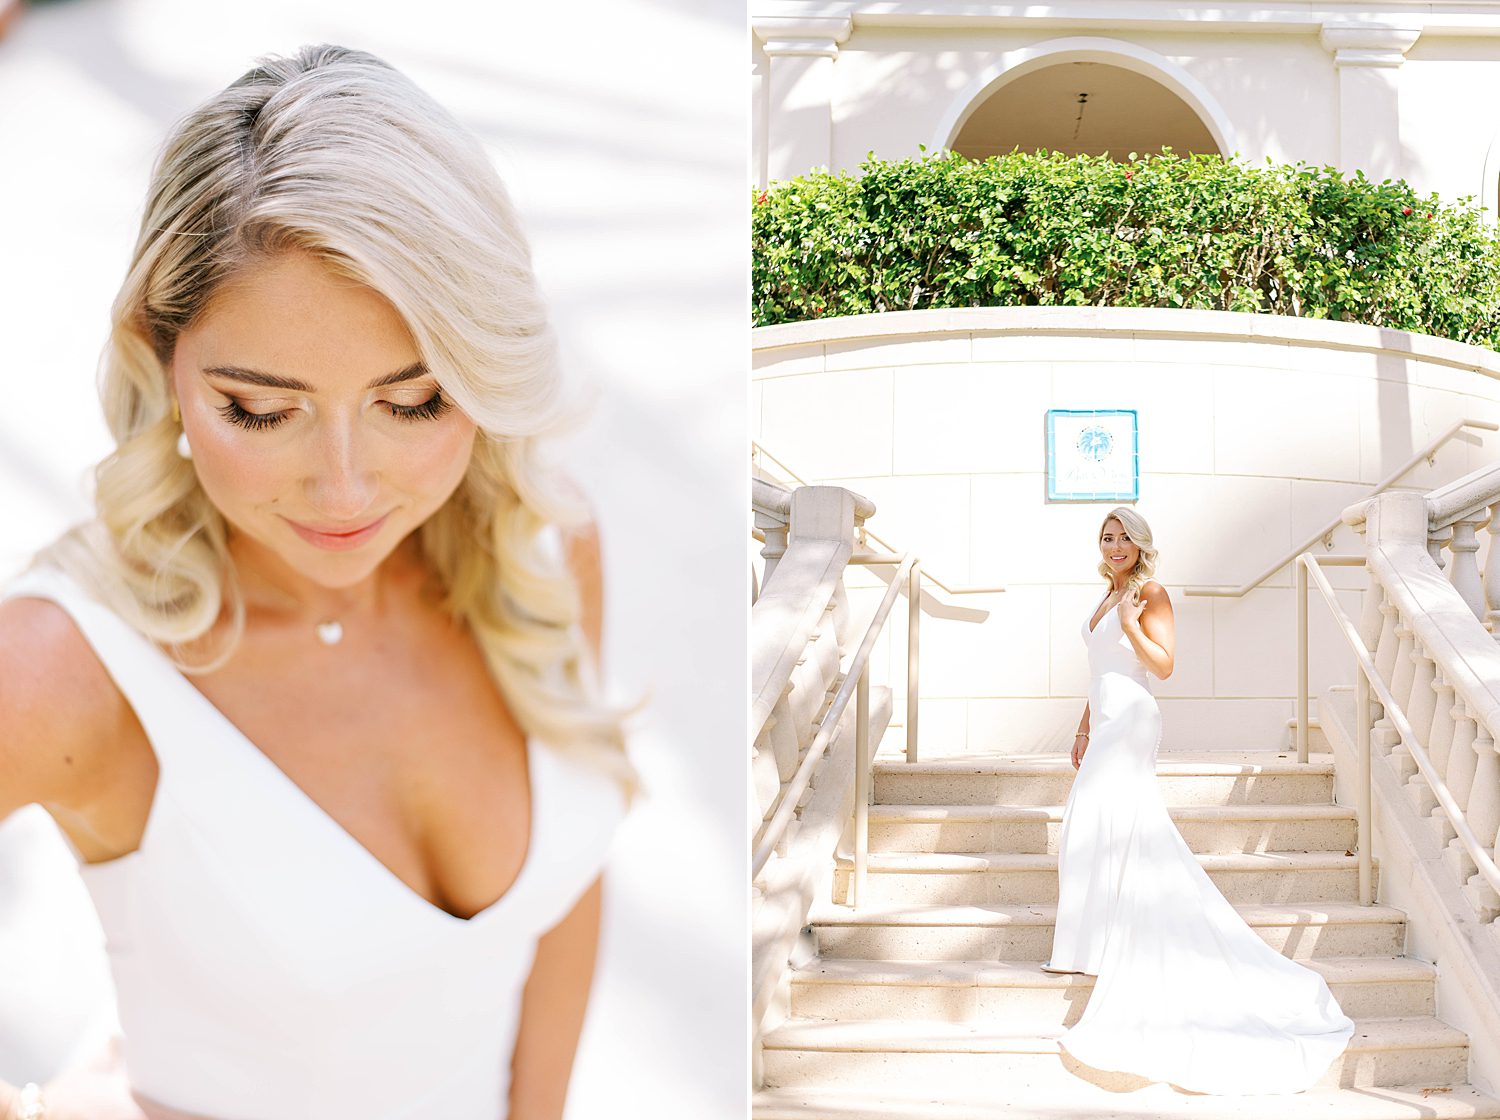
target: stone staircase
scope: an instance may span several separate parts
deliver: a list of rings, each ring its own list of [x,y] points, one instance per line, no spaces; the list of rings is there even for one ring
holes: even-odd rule
[[[910,765],[899,759],[877,760],[865,895],[857,911],[844,906],[851,866],[841,857],[834,876],[834,900],[818,900],[809,919],[817,954],[790,974],[790,1017],[763,1033],[764,1086],[753,1098],[755,1120],[869,1120],[1151,1117],[1335,1118],[1500,1117],[1500,1102],[1468,1084],[1468,1037],[1435,1016],[1435,966],[1404,955],[1405,914],[1388,906],[1359,906],[1353,810],[1333,804],[1333,763],[1325,753],[1300,766],[1293,753],[1161,755],[1157,772],[1172,817],[1220,890],[1268,944],[1318,970],[1358,1029],[1348,1048],[1314,1089],[1292,1096],[1228,1098],[1189,1093],[1081,1065],[1059,1048],[1055,1038],[1083,1014],[1093,979],[1041,972],[1051,946],[1057,898],[1056,855],[1062,810],[1074,772],[1065,756],[975,756]]]

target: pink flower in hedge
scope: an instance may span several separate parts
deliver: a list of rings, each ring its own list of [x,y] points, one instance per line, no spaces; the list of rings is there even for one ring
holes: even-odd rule
[[[1407,216],[1411,215],[1413,211],[1411,207],[1407,206],[1408,207],[1403,207],[1402,212],[1403,216]]]
[[[1434,214],[1430,212],[1426,215],[1428,219],[1432,219],[1434,218]]]
[[[1133,170],[1126,170],[1124,173],[1124,179],[1128,180],[1132,179],[1133,175]]]
[[[765,204],[768,198],[768,192],[762,191],[757,197],[756,201],[757,205]]]

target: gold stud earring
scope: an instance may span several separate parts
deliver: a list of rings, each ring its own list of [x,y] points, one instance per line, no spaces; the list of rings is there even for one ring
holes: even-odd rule
[[[172,420],[174,424],[180,424],[181,420],[181,416],[178,402],[174,399],[172,402]]]

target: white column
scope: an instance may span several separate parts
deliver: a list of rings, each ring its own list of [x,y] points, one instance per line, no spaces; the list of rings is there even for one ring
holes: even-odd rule
[[[1322,24],[1320,40],[1323,47],[1333,53],[1338,75],[1339,148],[1338,165],[1347,176],[1362,168],[1367,178],[1376,182],[1401,177],[1404,170],[1399,131],[1399,71],[1406,53],[1421,35],[1422,27],[1363,21],[1332,21]]]
[[[832,156],[832,121],[833,67],[840,45],[852,32],[852,18],[844,17],[751,17],[752,28],[768,59],[768,72],[765,77],[765,175],[769,180],[787,179],[819,167],[829,167]]]

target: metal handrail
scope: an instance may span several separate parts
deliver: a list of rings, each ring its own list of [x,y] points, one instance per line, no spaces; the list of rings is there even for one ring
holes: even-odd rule
[[[998,593],[1003,593],[1007,589],[1002,585],[990,585],[986,586],[972,585],[950,585],[931,573],[924,571],[924,578],[928,580],[947,593],[954,595],[964,595]],[[759,454],[767,458],[800,485],[811,485],[761,444],[751,439],[752,455]],[[860,534],[860,541],[874,541],[889,553],[897,554],[901,551],[861,525]],[[864,561],[868,563],[886,563],[881,561]]]
[[[1305,603],[1308,578],[1315,582],[1354,655],[1359,672],[1356,679],[1356,746],[1360,771],[1357,821],[1359,853],[1360,898],[1362,906],[1372,903],[1370,856],[1370,724],[1369,695],[1372,688],[1402,743],[1423,775],[1477,869],[1494,889],[1500,893],[1500,870],[1468,825],[1464,813],[1437,772],[1405,714],[1386,685],[1353,624],[1337,602],[1332,589],[1318,566],[1318,556],[1305,552],[1297,557],[1299,603]],[[1298,727],[1299,755],[1305,762],[1307,728],[1305,718]],[[1305,711],[1307,684],[1305,677],[1299,680],[1298,711]],[[1306,655],[1306,627],[1299,627],[1299,667]],[[1299,622],[1305,616],[1305,608],[1299,614]]]
[[[979,608],[961,607],[944,603],[914,586],[909,592],[917,597],[922,609],[933,617],[973,623],[981,623],[989,619],[990,611]],[[882,567],[899,565],[900,555],[863,551],[853,553],[848,562],[852,566]],[[878,572],[876,577],[886,580],[886,576]],[[1005,588],[991,589],[997,592],[1004,592]]]
[[[1184,595],[1239,598],[1244,596],[1319,541],[1327,537],[1344,522],[1342,511],[1321,530],[1313,534],[1286,556],[1265,570],[1253,580],[1238,587],[1218,586],[1201,586],[1184,588]],[[1500,424],[1476,419],[1464,419],[1454,423],[1439,437],[1376,485],[1361,501],[1383,492],[1424,459],[1431,459],[1437,449],[1464,428],[1500,431]]]
[[[870,623],[842,684],[828,710],[820,721],[817,732],[765,830],[752,858],[751,879],[758,875],[781,840],[803,795],[810,786],[813,772],[826,751],[851,696],[857,688],[860,692],[862,709],[858,715],[860,732],[868,737],[868,663],[876,640],[901,589],[903,578],[916,572],[916,558],[907,553],[902,559],[900,568]],[[868,743],[857,745],[855,783],[858,791],[861,774],[869,770],[863,756],[868,753]],[[909,734],[915,727],[915,718],[909,713]]]

